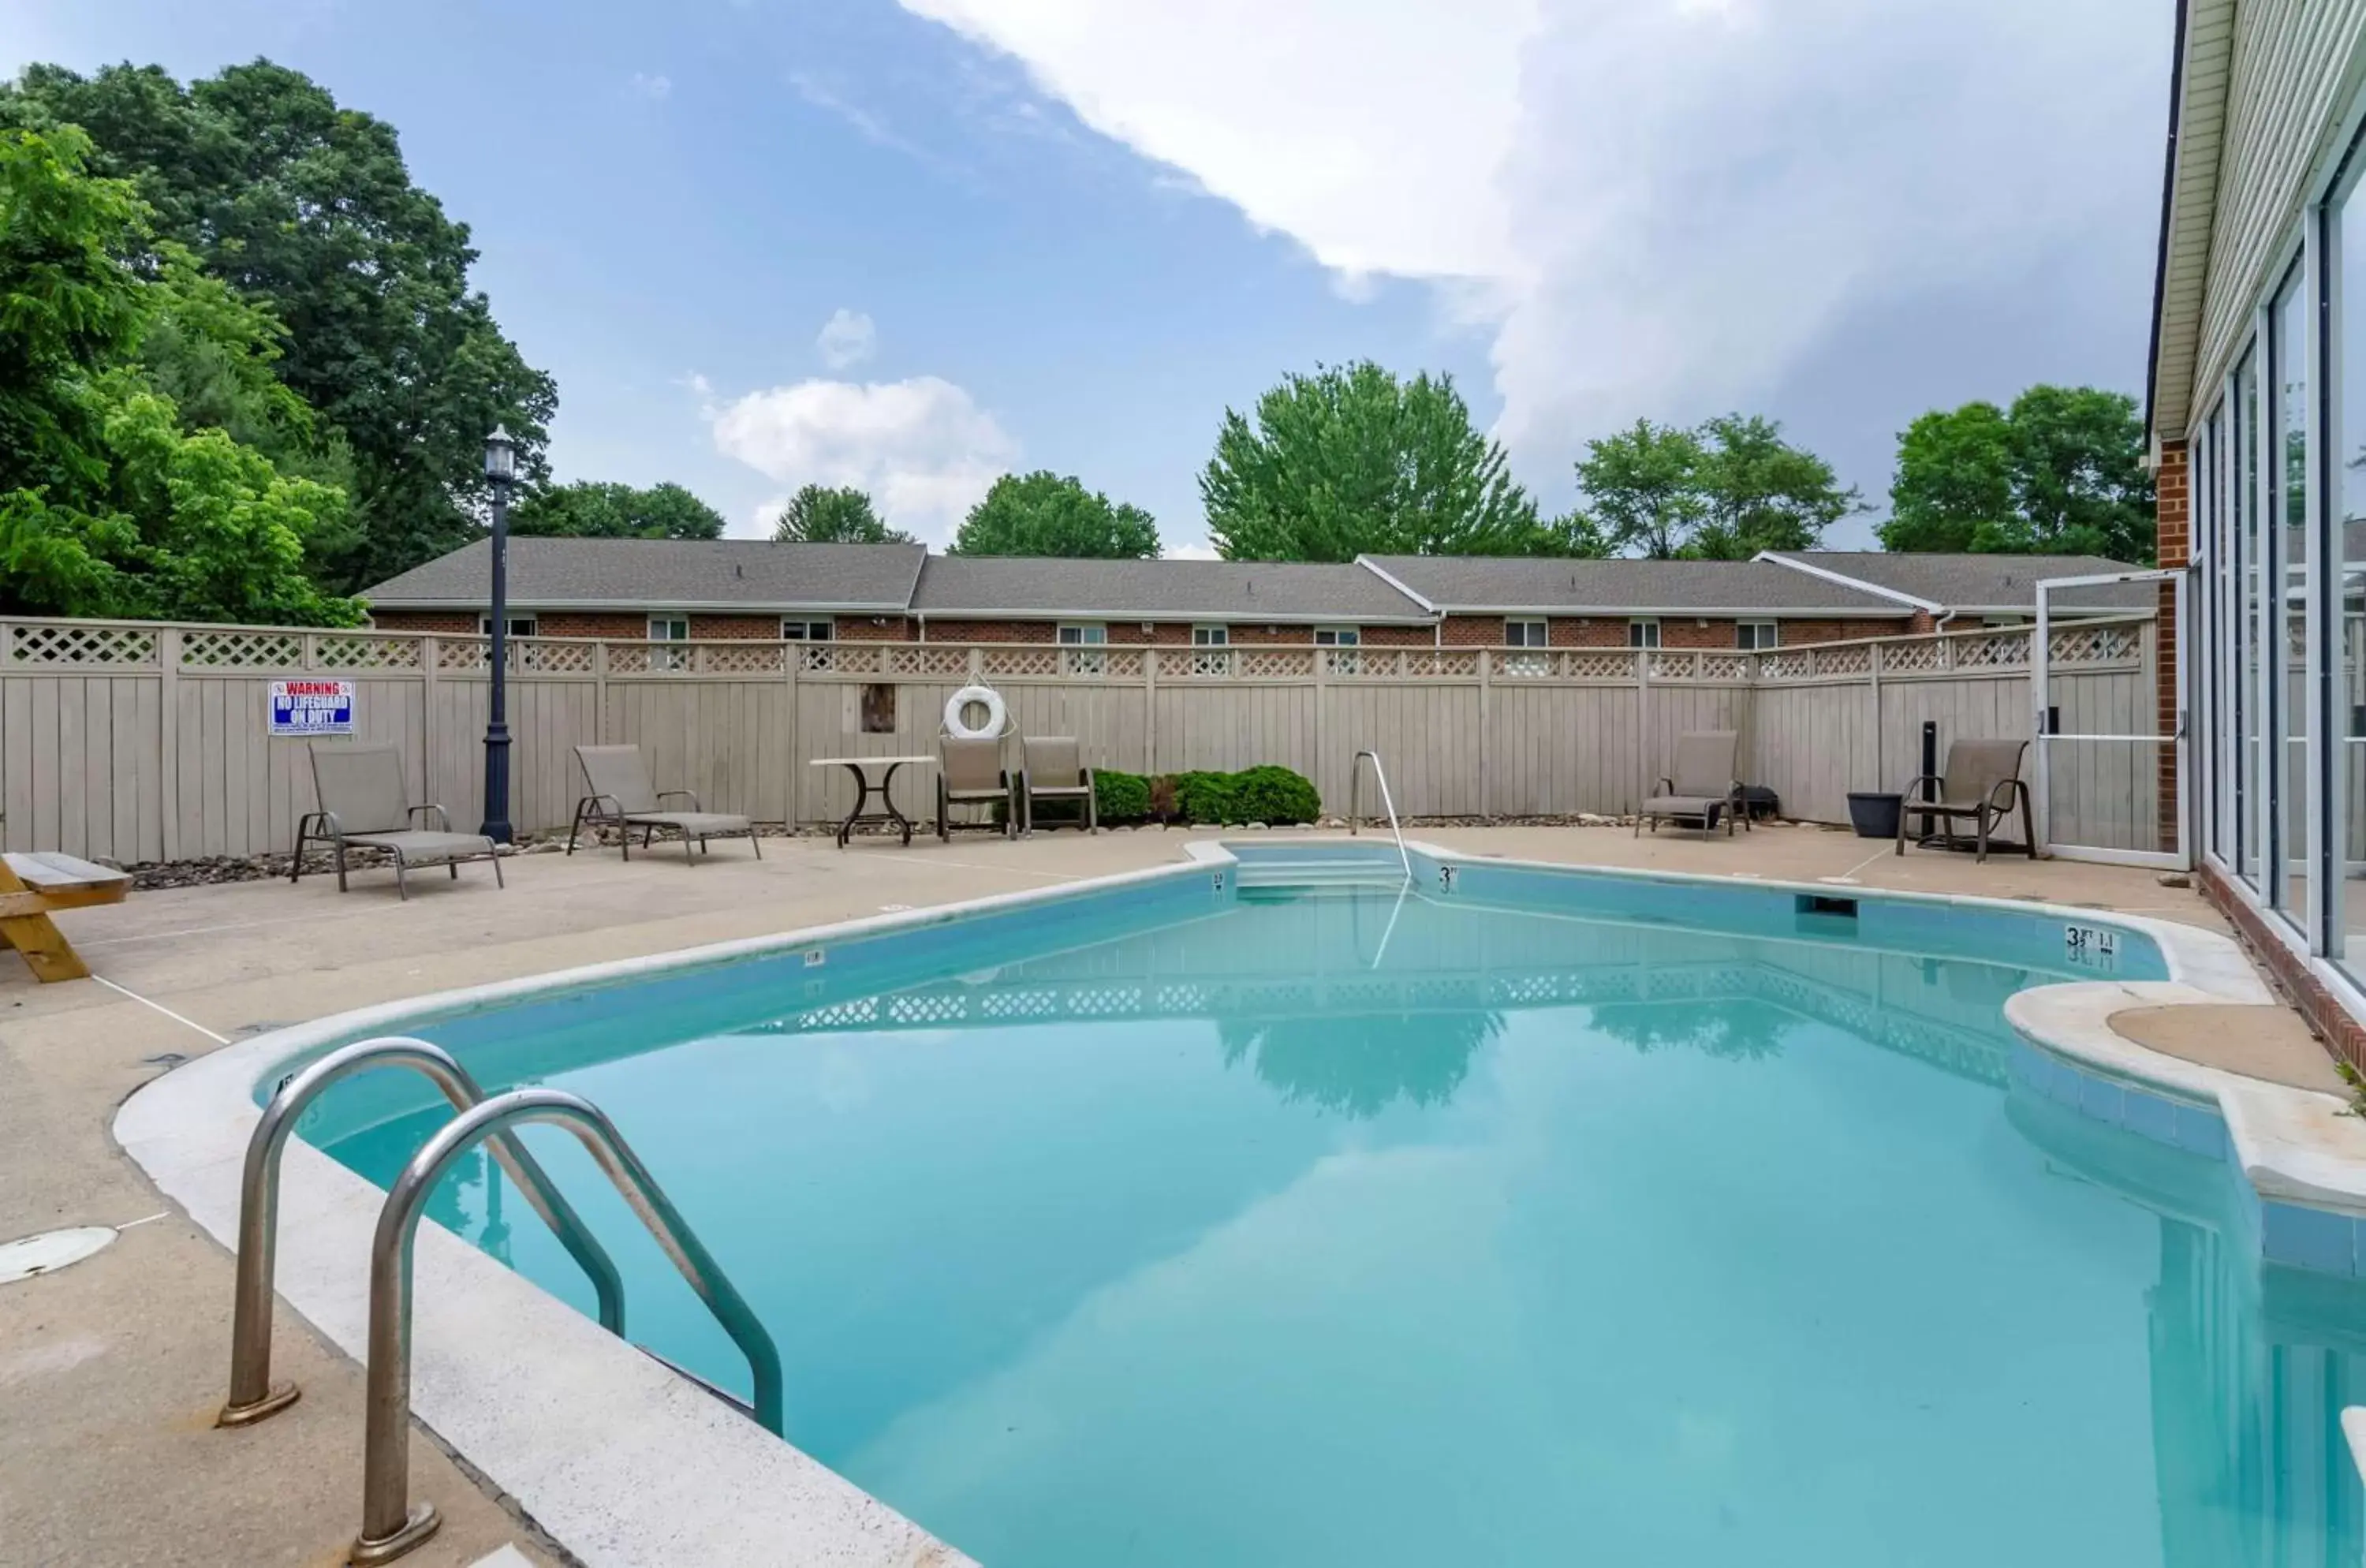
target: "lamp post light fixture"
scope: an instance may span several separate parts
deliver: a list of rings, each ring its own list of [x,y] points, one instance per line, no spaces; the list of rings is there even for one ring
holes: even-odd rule
[[[484,740],[483,834],[499,844],[513,841],[513,830],[510,818],[510,736],[506,723],[507,618],[507,510],[509,492],[515,477],[515,442],[499,424],[486,439],[484,473],[492,493],[492,526],[490,569],[490,685],[489,720]]]

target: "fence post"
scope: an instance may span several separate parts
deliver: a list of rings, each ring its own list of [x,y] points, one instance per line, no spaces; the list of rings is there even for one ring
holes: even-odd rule
[[[421,639],[422,682],[421,738],[422,793],[418,798],[430,801],[438,798],[435,790],[436,771],[435,761],[438,728],[437,722],[440,701],[440,637],[429,634]]]
[[[1492,651],[1482,647],[1475,651],[1478,683],[1478,807],[1482,820],[1493,821],[1494,814],[1492,781]]]
[[[1145,710],[1144,734],[1144,771],[1145,777],[1155,776],[1158,772],[1157,717],[1157,679],[1159,650],[1155,644],[1144,648],[1144,674]]]
[[[1869,645],[1868,683],[1873,709],[1872,733],[1873,740],[1873,780],[1866,787],[1876,792],[1884,788],[1886,761],[1884,707],[1882,685],[1884,642],[1875,641]]]
[[[178,805],[180,774],[178,770],[179,724],[177,695],[177,674],[182,657],[182,631],[178,626],[166,626],[158,637],[159,676],[161,802],[161,858],[168,863],[183,858]]]
[[[801,706],[799,682],[802,650],[800,643],[784,640],[783,648],[787,711],[785,729],[787,753],[785,758],[783,816],[784,829],[793,833],[798,819],[800,778],[805,770],[801,767],[799,711]]]
[[[1329,734],[1328,709],[1330,695],[1328,663],[1324,647],[1318,645],[1312,647],[1313,690],[1313,756],[1309,776],[1319,783],[1327,770],[1329,755]]]
[[[1623,812],[1638,809],[1643,800],[1650,798],[1652,777],[1651,720],[1651,657],[1649,649],[1636,649],[1630,652],[1636,682],[1638,721],[1637,775],[1632,782],[1637,792],[1629,804],[1622,807]]]

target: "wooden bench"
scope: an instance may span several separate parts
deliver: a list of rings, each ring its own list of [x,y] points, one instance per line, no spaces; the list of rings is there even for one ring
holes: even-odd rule
[[[118,903],[124,900],[132,884],[130,875],[62,852],[8,852],[0,857],[0,941],[20,953],[37,978],[45,983],[89,976],[89,970],[50,917],[52,910]]]

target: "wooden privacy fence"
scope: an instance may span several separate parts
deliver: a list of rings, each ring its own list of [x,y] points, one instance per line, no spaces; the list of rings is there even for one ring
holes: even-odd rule
[[[1377,749],[1408,817],[1614,813],[1632,808],[1686,729],[1739,729],[1747,779],[1776,789],[1788,815],[1840,822],[1849,790],[1895,789],[1917,768],[1921,721],[1936,719],[1942,739],[2030,733],[2030,631],[1991,630],[1746,652],[1662,649],[1275,647],[1194,648],[728,641],[674,643],[525,638],[511,643],[513,820],[521,832],[564,829],[580,789],[571,747],[628,740],[645,747],[659,786],[693,788],[707,807],[774,821],[829,820],[850,805],[844,772],[806,766],[817,756],[933,752],[946,699],[973,682],[996,687],[1021,733],[1078,736],[1092,764],[1150,773],[1282,763],[1313,778],[1330,809],[1345,809],[1353,752]],[[489,683],[486,642],[467,637],[118,622],[0,620],[0,800],[6,845],[141,862],[286,851],[313,796],[302,741],[267,734],[270,682],[304,677],[354,682],[355,737],[400,746],[419,800],[445,803],[458,826],[478,821]],[[2067,731],[2149,734],[2157,713],[2150,621],[2087,622],[2055,630],[2051,685]],[[2058,840],[2152,846],[2158,811],[2151,747],[2056,767],[2054,812]],[[896,790],[907,814],[933,809],[929,775],[908,770]]]

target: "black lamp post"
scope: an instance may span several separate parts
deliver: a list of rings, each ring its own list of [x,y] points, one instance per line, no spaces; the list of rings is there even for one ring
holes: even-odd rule
[[[515,443],[499,424],[486,440],[484,474],[491,489],[493,525],[491,555],[489,721],[484,739],[485,758],[482,834],[499,843],[512,842],[514,833],[510,818],[509,753],[511,739],[505,721],[507,615],[507,506],[510,488],[514,479]]]

